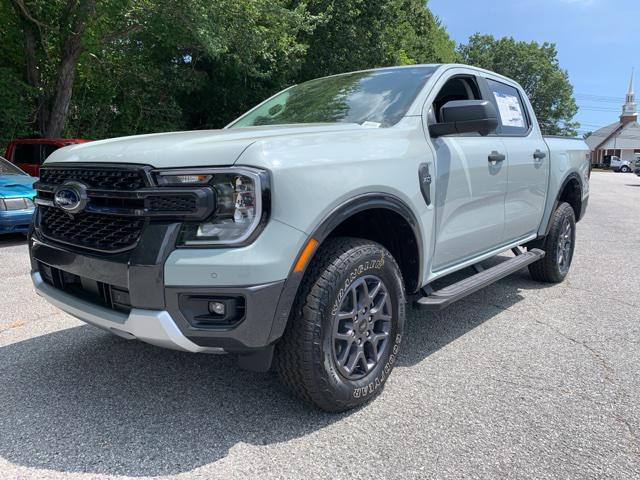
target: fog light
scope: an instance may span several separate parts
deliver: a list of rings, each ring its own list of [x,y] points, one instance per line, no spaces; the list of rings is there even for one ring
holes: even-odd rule
[[[225,315],[226,309],[225,304],[221,302],[209,302],[209,311],[214,314],[219,315]]]

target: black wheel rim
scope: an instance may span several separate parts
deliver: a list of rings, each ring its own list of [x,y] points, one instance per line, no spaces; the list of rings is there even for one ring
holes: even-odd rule
[[[389,339],[392,322],[392,305],[390,296],[386,287],[380,278],[370,275],[358,279],[351,285],[342,300],[340,307],[334,316],[333,339],[333,358],[336,366],[342,375],[351,380],[356,380],[364,377],[373,370],[384,356],[390,344]]]
[[[572,236],[573,229],[569,219],[565,218],[561,227],[557,247],[557,261],[559,269],[562,274],[566,274],[568,271],[570,266],[572,253],[573,235]]]

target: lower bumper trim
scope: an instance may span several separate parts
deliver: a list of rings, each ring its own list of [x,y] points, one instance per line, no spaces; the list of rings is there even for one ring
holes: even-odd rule
[[[224,349],[217,347],[208,347],[197,345],[186,337],[182,333],[169,313],[162,310],[149,310],[133,308],[129,314],[122,313],[85,301],[53,287],[44,282],[39,272],[32,272],[32,279],[37,293],[57,307],[84,322],[95,326],[127,339],[137,339],[150,344],[169,349],[197,353],[227,353]]]

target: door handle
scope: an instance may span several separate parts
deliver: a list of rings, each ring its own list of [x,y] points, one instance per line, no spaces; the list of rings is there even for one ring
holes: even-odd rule
[[[495,164],[497,162],[501,162],[505,160],[506,156],[496,151],[493,151],[488,157],[488,161]]]
[[[431,205],[431,189],[432,177],[430,173],[429,166],[426,162],[419,165],[419,176],[420,186],[421,192],[427,206]]]
[[[540,161],[546,158],[546,153],[538,149],[534,152],[533,157],[535,160]]]

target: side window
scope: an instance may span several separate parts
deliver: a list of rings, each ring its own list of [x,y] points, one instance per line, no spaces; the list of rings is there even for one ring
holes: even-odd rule
[[[434,101],[429,113],[429,124],[441,122],[441,110],[444,105],[450,101],[465,100],[477,100],[481,99],[480,91],[474,77],[462,76],[454,77],[447,81],[438,94]]]
[[[44,144],[46,145],[42,145],[42,161],[46,160],[53,152],[60,148],[56,145],[50,145]]]
[[[18,165],[23,164],[34,164],[39,165],[41,162],[41,152],[40,145],[36,144],[16,144],[13,154],[13,162]]]
[[[525,106],[517,89],[511,86],[487,78],[488,86],[498,111],[501,122],[500,131],[499,133],[509,135],[524,135],[529,129],[530,124]]]

